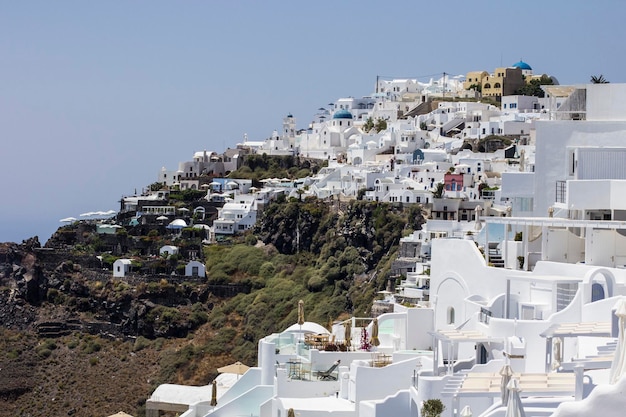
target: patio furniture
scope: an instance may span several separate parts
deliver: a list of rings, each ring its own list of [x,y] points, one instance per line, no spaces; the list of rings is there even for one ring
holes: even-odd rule
[[[337,380],[337,375],[333,375],[333,374],[340,363],[340,360],[338,360],[326,371],[320,371],[316,372],[316,376],[318,377],[318,380]]]

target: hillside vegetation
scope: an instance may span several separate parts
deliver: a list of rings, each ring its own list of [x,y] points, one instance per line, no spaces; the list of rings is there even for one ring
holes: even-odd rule
[[[38,242],[34,241],[27,246],[4,246],[0,252],[0,321],[3,326],[0,367],[10,373],[11,379],[0,382],[0,415],[39,415],[42,409],[54,410],[53,415],[87,416],[122,410],[143,416],[143,405],[150,394],[160,383],[207,384],[217,376],[216,368],[237,360],[255,366],[258,339],[296,323],[298,299],[304,300],[306,319],[325,325],[331,320],[357,316],[368,317],[376,292],[386,288],[390,267],[401,237],[421,227],[423,216],[420,206],[360,201],[344,202],[314,199],[280,198],[265,209],[253,231],[204,248],[207,277],[204,281],[187,281],[170,273],[179,270],[175,265],[150,266],[140,259],[135,261],[147,281],[114,279],[101,267],[114,261],[105,248],[121,246],[137,253],[168,242],[167,237],[144,228],[104,237],[83,223],[63,228],[55,237],[65,252],[37,251]],[[75,327],[53,336],[41,334],[41,323],[75,323]],[[148,275],[160,268],[168,272],[155,280]],[[190,242],[199,238],[189,234]],[[103,255],[100,263],[94,255]],[[186,244],[179,239],[173,243]]]

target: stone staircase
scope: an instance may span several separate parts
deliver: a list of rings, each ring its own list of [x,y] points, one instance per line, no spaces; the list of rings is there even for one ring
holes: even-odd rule
[[[492,267],[500,268],[504,268],[505,264],[504,265],[504,260],[499,252],[493,252],[489,254],[489,262],[494,266]]]

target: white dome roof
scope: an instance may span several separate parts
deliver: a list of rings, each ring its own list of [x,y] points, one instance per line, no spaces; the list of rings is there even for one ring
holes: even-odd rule
[[[171,228],[182,228],[187,227],[187,223],[182,219],[175,219],[166,227]]]
[[[312,322],[305,322],[303,325],[295,324],[286,329],[283,333],[307,333],[326,334],[330,334],[328,330],[322,326],[316,323]]]

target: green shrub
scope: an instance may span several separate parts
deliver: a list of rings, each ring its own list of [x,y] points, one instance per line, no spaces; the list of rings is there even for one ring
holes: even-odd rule
[[[439,417],[443,412],[446,408],[442,401],[439,399],[429,399],[423,402],[421,409],[421,417]]]
[[[150,346],[151,341],[142,336],[139,336],[135,341],[133,346],[133,350],[134,352],[138,352]]]
[[[38,355],[43,358],[47,358],[51,356],[52,352],[52,351],[48,349],[42,348],[43,349],[38,349],[37,352]]]

